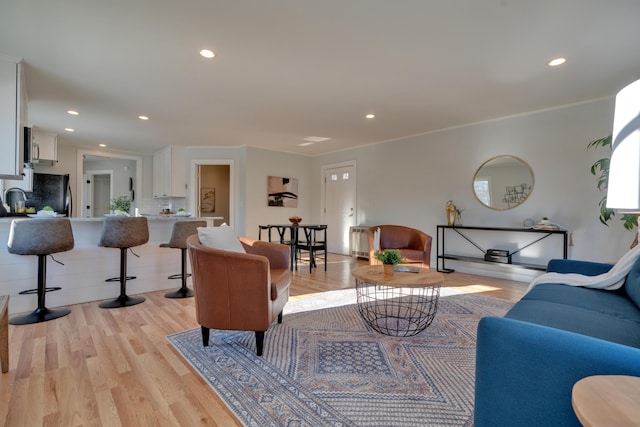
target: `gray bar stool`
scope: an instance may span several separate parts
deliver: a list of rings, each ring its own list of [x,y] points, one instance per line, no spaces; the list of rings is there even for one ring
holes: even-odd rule
[[[192,290],[187,287],[187,279],[191,274],[186,273],[187,250],[186,239],[190,236],[197,233],[197,227],[207,227],[207,222],[203,220],[178,220],[173,224],[170,242],[161,244],[160,247],[177,248],[181,250],[181,273],[169,276],[168,279],[181,279],[182,283],[181,288],[176,291],[169,292],[165,294],[165,298],[186,298],[194,295]]]
[[[74,248],[74,240],[69,219],[65,218],[52,218],[48,219],[24,219],[12,221],[8,242],[8,253],[23,255],[38,255],[38,276],[37,289],[23,291],[19,294],[37,293],[38,299],[36,310],[32,313],[11,318],[9,323],[16,325],[31,324],[50,320],[65,316],[70,313],[70,309],[48,309],[45,305],[46,292],[61,289],[57,287],[46,288],[46,257],[54,253],[68,251]]]
[[[127,270],[127,252],[130,248],[148,243],[149,237],[147,218],[141,217],[112,216],[114,217],[106,217],[103,224],[102,233],[98,246],[105,247],[116,248],[120,248],[120,295],[116,299],[100,303],[98,307],[105,308],[116,308],[129,306],[139,304],[146,300],[144,297],[131,297],[126,294]]]

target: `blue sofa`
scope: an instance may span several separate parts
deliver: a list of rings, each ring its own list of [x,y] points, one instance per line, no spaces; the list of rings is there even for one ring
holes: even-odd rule
[[[622,288],[616,291],[597,290],[558,284],[540,284],[527,293],[504,317],[485,317],[479,321],[477,338],[474,427],[517,426],[581,426],[572,409],[571,394],[573,385],[582,378],[593,375],[627,375],[640,376],[640,258],[633,266]],[[595,275],[608,271],[613,265],[571,260],[551,260],[546,271]]]

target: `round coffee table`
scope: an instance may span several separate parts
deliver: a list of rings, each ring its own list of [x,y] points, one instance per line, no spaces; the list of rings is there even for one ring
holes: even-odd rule
[[[356,280],[356,288],[358,309],[365,321],[375,330],[386,335],[397,336],[412,336],[418,334],[431,324],[436,313],[441,286],[444,280],[442,274],[423,268],[419,268],[417,273],[395,271],[392,275],[382,274],[382,267],[378,273],[375,266],[362,266],[353,270],[352,274]]]

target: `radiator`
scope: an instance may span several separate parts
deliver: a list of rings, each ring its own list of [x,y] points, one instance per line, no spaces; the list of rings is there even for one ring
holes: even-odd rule
[[[369,259],[368,241],[366,233],[370,226],[350,226],[350,254],[352,257]]]

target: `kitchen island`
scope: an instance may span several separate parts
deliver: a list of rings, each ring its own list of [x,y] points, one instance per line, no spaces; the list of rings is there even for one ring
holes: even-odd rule
[[[65,265],[49,261],[47,265],[47,287],[60,286],[61,290],[47,293],[46,302],[47,307],[57,307],[115,298],[119,293],[119,282],[104,282],[107,278],[119,276],[120,257],[118,249],[98,247],[104,218],[70,218],[74,239],[74,250],[53,254],[54,258]],[[196,218],[159,215],[148,216],[149,240],[146,244],[131,249],[140,257],[128,255],[128,275],[138,277],[134,280],[127,281],[127,293],[131,295],[160,290],[176,289],[180,287],[180,280],[171,280],[166,277],[181,272],[181,261],[179,249],[159,248],[159,244],[168,242],[174,221],[195,219],[206,220],[209,226],[213,226],[214,217]],[[0,221],[0,242],[4,242],[5,249],[0,251],[0,295],[10,295],[9,313],[12,315],[33,310],[37,305],[37,295],[20,295],[19,292],[37,287],[38,266],[38,257],[10,254],[6,249],[12,220],[19,219],[12,217],[2,217]]]

